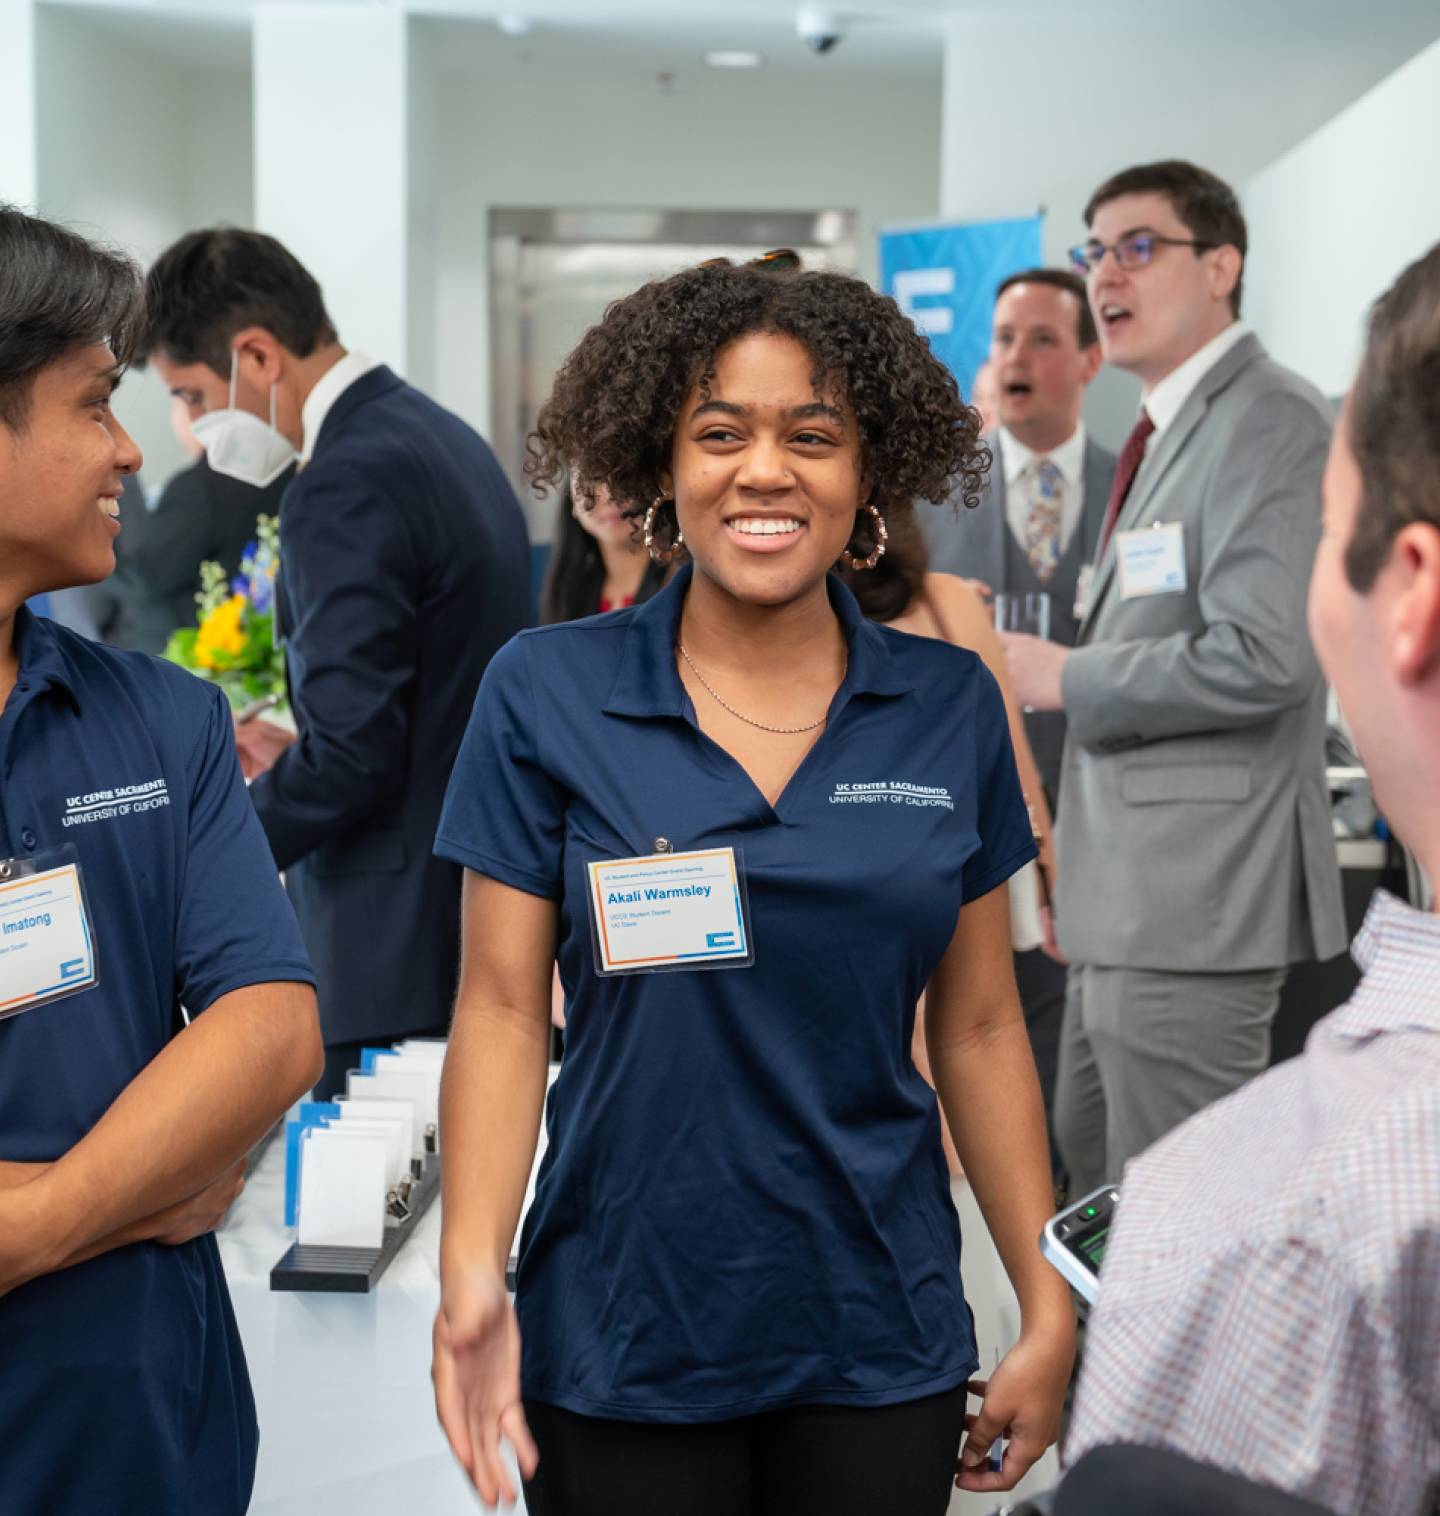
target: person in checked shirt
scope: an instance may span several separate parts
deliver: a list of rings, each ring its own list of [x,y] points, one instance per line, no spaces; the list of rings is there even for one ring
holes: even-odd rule
[[[1440,1506],[1440,919],[1378,893],[1353,951],[1364,977],[1352,1000],[1316,1025],[1303,1054],[1191,1119],[1127,1167],[1079,1387],[1067,1462],[1104,1443],[1156,1445],[1346,1513],[1419,1516]],[[1308,598],[1311,635],[1370,772],[1378,803],[1433,882],[1440,878],[1440,245],[1406,271],[1374,308],[1363,366],[1340,417],[1324,481],[1324,529]]]

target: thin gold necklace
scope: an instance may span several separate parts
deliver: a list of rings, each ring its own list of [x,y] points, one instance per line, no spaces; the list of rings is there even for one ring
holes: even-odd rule
[[[686,663],[705,690],[721,707],[741,721],[756,728],[773,734],[796,735],[812,731],[825,724],[829,714],[807,725],[795,727],[785,727],[771,726],[747,716],[728,703],[710,684],[689,655],[682,642],[677,642],[678,648]]]

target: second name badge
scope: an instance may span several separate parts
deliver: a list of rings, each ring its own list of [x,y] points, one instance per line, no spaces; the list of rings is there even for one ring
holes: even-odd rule
[[[1147,528],[1117,533],[1115,538],[1121,599],[1129,599],[1183,591],[1187,586],[1186,564],[1183,529],[1180,523],[1170,523]]]

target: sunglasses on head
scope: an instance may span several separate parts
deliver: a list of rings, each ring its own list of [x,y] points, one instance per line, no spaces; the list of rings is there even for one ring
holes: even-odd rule
[[[755,258],[747,260],[741,266],[778,272],[802,269],[802,261],[799,254],[787,247],[767,252]],[[726,257],[716,257],[701,261],[697,266],[702,268],[735,266],[732,260]]]

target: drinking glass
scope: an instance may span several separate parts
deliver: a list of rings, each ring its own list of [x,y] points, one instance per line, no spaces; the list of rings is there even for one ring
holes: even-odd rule
[[[1046,592],[998,593],[994,596],[994,618],[997,631],[1026,633],[1048,640],[1051,626],[1051,596]]]

